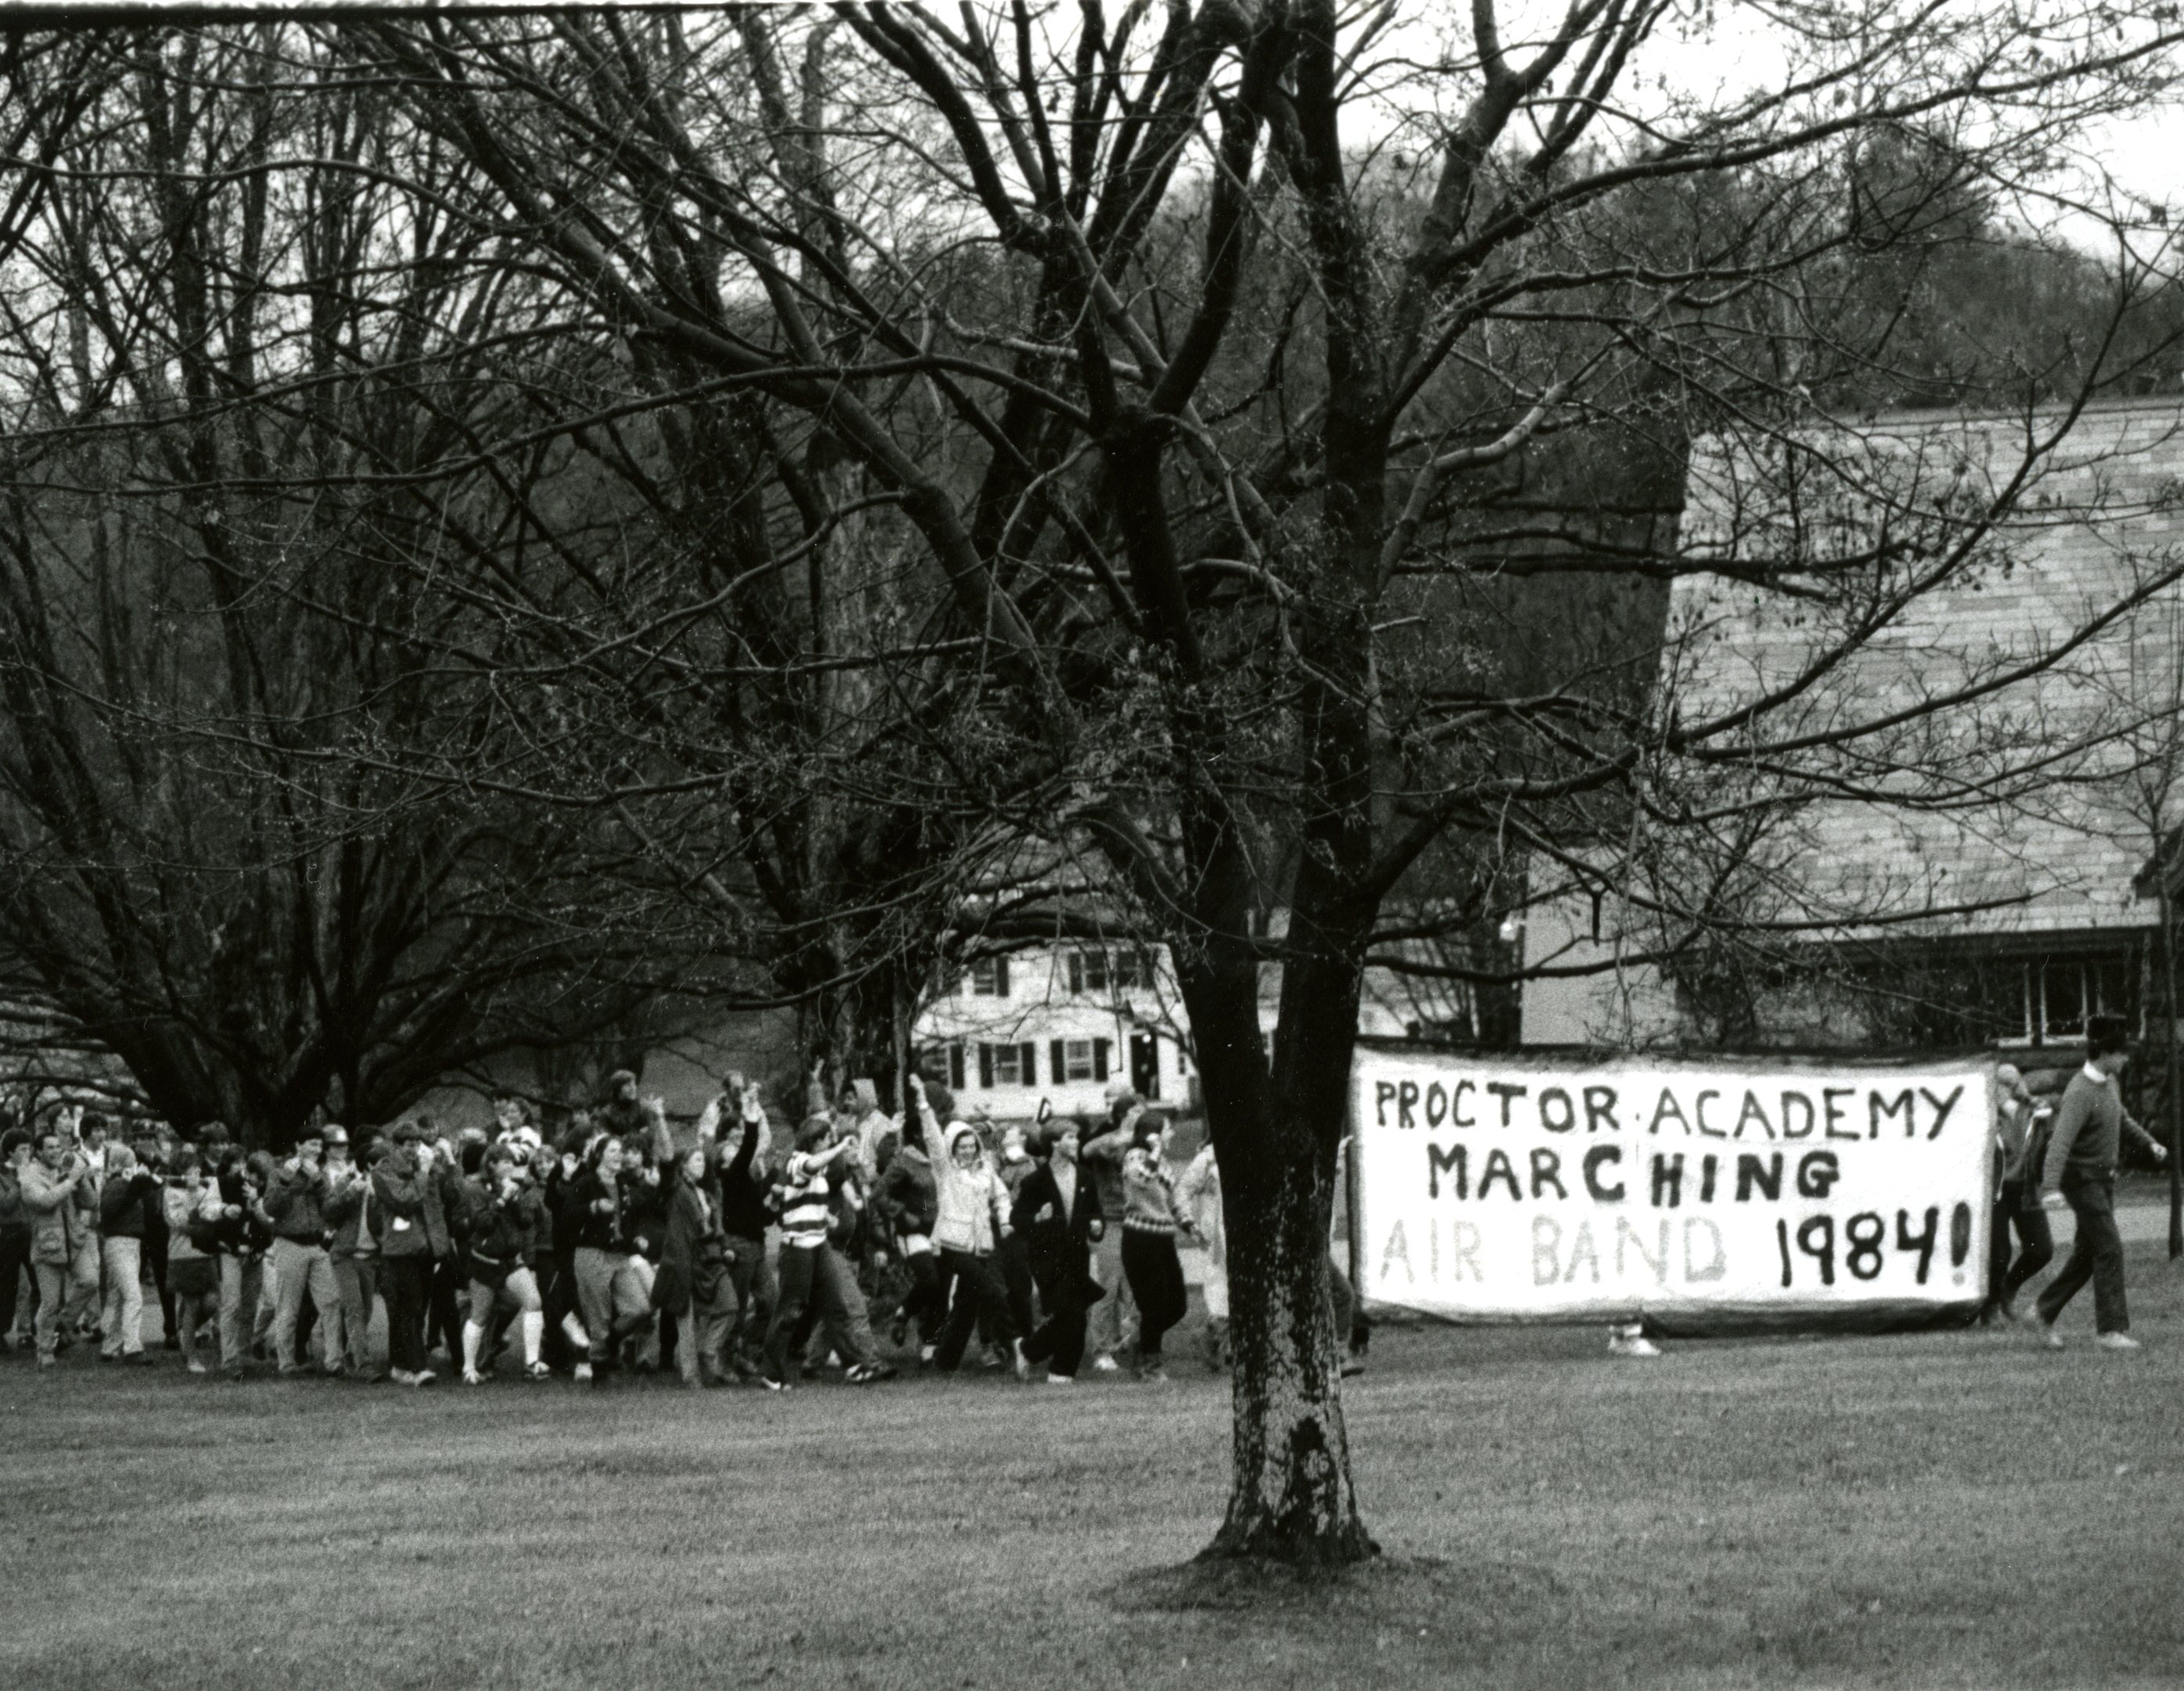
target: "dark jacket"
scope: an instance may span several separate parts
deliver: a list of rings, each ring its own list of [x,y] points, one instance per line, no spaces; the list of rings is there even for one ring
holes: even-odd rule
[[[1065,1212],[1060,1188],[1050,1165],[1041,1164],[1021,1182],[1011,1207],[1011,1224],[1025,1244],[1034,1278],[1050,1311],[1067,1307],[1088,1308],[1103,1295],[1105,1289],[1092,1276],[1089,1266],[1092,1224],[1103,1215],[1095,1183],[1081,1165],[1078,1171],[1073,1205]]]
[[[101,1234],[104,1238],[145,1238],[148,1228],[150,1207],[159,1200],[160,1189],[156,1177],[140,1165],[125,1176],[108,1178],[101,1194]]]
[[[327,1186],[321,1169],[292,1168],[285,1162],[275,1170],[263,1202],[276,1237],[315,1246],[322,1243],[326,1229],[324,1209]]]
[[[563,1211],[573,1236],[575,1249],[592,1249],[619,1255],[634,1254],[638,1248],[635,1239],[642,1227],[641,1205],[637,1202],[633,1182],[623,1178],[609,1183],[596,1168],[588,1168],[563,1188]],[[601,1199],[611,1200],[611,1208],[604,1213],[596,1207]]]
[[[895,1236],[921,1234],[930,1238],[938,1218],[938,1187],[928,1156],[914,1141],[905,1139],[889,1161],[873,1198],[873,1209],[887,1219]]]
[[[432,1173],[420,1172],[412,1154],[399,1151],[374,1171],[371,1227],[385,1257],[426,1255],[435,1258],[448,1255],[454,1247],[446,1218],[441,1183]]]
[[[772,1218],[766,1200],[766,1185],[752,1177],[751,1171],[760,1132],[759,1125],[747,1121],[741,1126],[741,1138],[731,1157],[720,1167],[717,1188],[722,1228],[726,1234],[747,1240],[762,1240]]]
[[[504,1273],[527,1265],[548,1224],[540,1193],[526,1182],[519,1186],[513,1194],[504,1198],[479,1177],[463,1182],[464,1207],[463,1232],[468,1253]]]
[[[688,1307],[694,1297],[709,1305],[717,1294],[726,1259],[726,1242],[717,1209],[705,1193],[685,1181],[675,1184],[670,1195],[659,1270],[655,1280],[651,1302],[654,1308],[680,1311]]]

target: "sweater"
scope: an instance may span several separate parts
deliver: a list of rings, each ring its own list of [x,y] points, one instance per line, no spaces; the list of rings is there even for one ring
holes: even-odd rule
[[[2113,1180],[2118,1169],[2120,1135],[2126,1126],[2135,1138],[2150,1148],[2155,1143],[2144,1130],[2126,1118],[2118,1087],[2112,1076],[2102,1076],[2089,1065],[2070,1080],[2056,1114],[2042,1172],[2041,1191],[2053,1191],[2064,1180]]]
[[[276,1237],[314,1246],[321,1244],[326,1230],[323,1208],[327,1188],[323,1173],[316,1167],[284,1163],[274,1171],[263,1202]]]
[[[1185,1218],[1177,1207],[1172,1180],[1156,1154],[1141,1148],[1134,1148],[1125,1155],[1123,1166],[1125,1205],[1123,1225],[1127,1231],[1172,1235]]]

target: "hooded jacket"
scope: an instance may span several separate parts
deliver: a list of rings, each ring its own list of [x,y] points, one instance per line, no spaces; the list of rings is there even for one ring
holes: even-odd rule
[[[31,1261],[53,1266],[67,1265],[86,1237],[76,1199],[81,1184],[72,1184],[68,1177],[56,1175],[35,1158],[23,1168],[20,1186],[21,1201],[31,1217]],[[88,1177],[80,1167],[75,1178],[79,1183]]]
[[[999,1238],[1007,1234],[1007,1196],[1001,1182],[988,1164],[974,1130],[959,1121],[948,1124],[944,1132],[928,1103],[920,1099],[917,1108],[936,1189],[938,1208],[932,1237],[937,1247],[978,1254],[991,1254]],[[977,1161],[967,1171],[955,1165],[955,1149],[966,1140],[980,1149]]]

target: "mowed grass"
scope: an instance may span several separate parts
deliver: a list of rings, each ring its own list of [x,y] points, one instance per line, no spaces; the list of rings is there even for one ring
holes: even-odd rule
[[[140,1687],[1040,1687],[2150,1684],[2184,1680],[2184,1281],[2153,1245],[2131,1248],[2137,1357],[2091,1349],[2089,1294],[2067,1316],[2064,1353],[1981,1332],[1675,1344],[1653,1364],[1611,1361],[1597,1331],[1384,1329],[1346,1401],[1358,1485],[1385,1559],[1359,1577],[1244,1583],[1175,1575],[1214,1528],[1225,1494],[1226,1382],[1183,1367],[1169,1387],[1022,1388],[991,1376],[766,1393],[499,1385],[476,1391],[192,1381],[173,1365],[127,1373],[73,1354],[44,1381],[20,1357],[0,1361],[8,1455],[0,1488],[0,1688]]]

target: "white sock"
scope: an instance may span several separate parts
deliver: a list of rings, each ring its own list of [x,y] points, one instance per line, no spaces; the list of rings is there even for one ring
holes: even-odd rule
[[[476,1373],[478,1366],[478,1353],[484,1337],[485,1328],[480,1324],[466,1323],[463,1329],[463,1359],[465,1371],[468,1373]]]
[[[526,1368],[538,1364],[544,1323],[543,1311],[532,1310],[523,1312],[521,1317],[521,1336]]]

